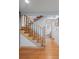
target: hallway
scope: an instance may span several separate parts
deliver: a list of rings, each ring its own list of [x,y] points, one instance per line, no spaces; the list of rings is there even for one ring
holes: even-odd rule
[[[20,59],[59,59],[58,55],[59,57],[59,49],[58,51],[59,48],[56,42],[54,41],[56,40],[51,39],[47,39],[46,43],[46,47],[44,48],[38,48],[28,47],[30,48],[26,47],[21,47],[20,50]]]

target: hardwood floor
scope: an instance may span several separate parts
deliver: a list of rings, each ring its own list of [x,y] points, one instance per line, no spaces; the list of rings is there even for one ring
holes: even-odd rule
[[[57,44],[54,40],[50,39],[46,39],[46,47],[44,48],[39,48],[25,47],[21,47],[20,50],[20,59],[59,59],[59,48]]]

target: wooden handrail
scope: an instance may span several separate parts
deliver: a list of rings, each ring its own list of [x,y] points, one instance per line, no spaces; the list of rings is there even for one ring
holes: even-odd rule
[[[27,19],[28,17],[31,22],[31,24],[35,23],[34,19],[35,20],[36,19],[40,19],[44,16],[37,16],[37,18],[32,19],[31,16],[27,16],[26,15]],[[39,25],[42,29],[42,26],[37,24],[39,28]]]

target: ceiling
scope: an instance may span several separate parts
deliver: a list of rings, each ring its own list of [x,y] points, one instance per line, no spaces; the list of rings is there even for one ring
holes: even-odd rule
[[[58,15],[59,14],[59,0],[28,0],[29,1],[29,3],[26,3],[25,0],[19,0],[19,10],[21,12],[21,14],[24,14],[24,15],[39,15],[40,13],[41,15]],[[26,1],[27,1],[27,0]]]

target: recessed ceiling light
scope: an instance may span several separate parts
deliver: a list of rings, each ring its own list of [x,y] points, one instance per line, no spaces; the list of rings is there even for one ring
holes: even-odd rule
[[[30,2],[29,0],[25,0],[25,1],[28,5]]]

